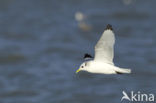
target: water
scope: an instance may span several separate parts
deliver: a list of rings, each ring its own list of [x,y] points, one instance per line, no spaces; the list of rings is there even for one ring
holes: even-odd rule
[[[71,0],[45,0],[47,1],[39,0],[0,0],[0,103],[106,103],[104,102],[116,103],[120,102],[123,90],[128,92],[133,91],[139,91],[143,93],[156,93],[155,84],[156,70],[156,29],[155,31],[156,24],[155,20],[156,14],[154,11],[156,9],[155,5],[156,1],[154,0],[146,1],[148,0],[127,0],[121,1],[109,0],[84,0],[75,1]],[[76,70],[83,61],[83,56],[85,52],[94,55],[94,46],[101,35],[105,27],[108,23],[113,25],[114,30],[116,34],[115,56],[114,61],[117,66],[128,68],[132,68],[132,74],[126,75],[107,75],[89,74],[81,71],[78,75],[74,74]],[[82,26],[75,19],[75,12],[82,12],[86,17],[84,21],[90,28]]]

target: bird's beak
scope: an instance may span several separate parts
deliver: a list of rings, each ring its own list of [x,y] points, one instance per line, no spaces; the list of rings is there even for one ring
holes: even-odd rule
[[[79,69],[75,72],[77,73],[81,70]]]

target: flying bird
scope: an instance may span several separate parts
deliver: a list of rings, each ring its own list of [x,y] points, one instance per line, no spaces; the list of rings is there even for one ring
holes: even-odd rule
[[[80,71],[86,71],[92,73],[109,74],[116,74],[131,73],[131,69],[126,69],[115,66],[113,62],[114,54],[114,50],[115,38],[112,26],[109,23],[106,27],[106,28],[103,33],[100,39],[95,46],[95,54],[94,58],[90,55],[89,54],[85,54],[84,59],[89,58],[90,58],[90,59],[82,63],[79,68],[76,72],[77,74]]]

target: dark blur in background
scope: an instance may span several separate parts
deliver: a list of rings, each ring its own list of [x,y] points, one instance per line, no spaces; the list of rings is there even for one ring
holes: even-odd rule
[[[156,18],[155,7],[156,1],[154,0],[0,0],[0,103],[120,103],[123,90],[127,92],[134,91],[139,91],[142,93],[156,93],[156,84],[155,80],[156,74]],[[118,66],[132,69],[132,74],[128,75],[98,75],[83,73],[75,74],[76,70],[83,61],[83,56],[85,52],[94,55],[94,46],[104,30],[104,29],[107,24],[111,24],[113,27],[116,35],[115,56],[114,62]]]

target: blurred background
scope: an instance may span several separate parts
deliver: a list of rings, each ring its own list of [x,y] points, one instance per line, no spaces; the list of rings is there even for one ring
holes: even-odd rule
[[[129,93],[133,90],[135,92],[139,91],[142,93],[156,93],[156,84],[155,80],[156,76],[156,21],[155,23],[156,13],[154,13],[156,1],[154,0],[76,0],[4,0],[0,0],[0,103],[120,103],[123,90]],[[83,61],[83,56],[85,53],[89,53],[94,56],[94,46],[100,37],[107,24],[111,24],[113,26],[116,38],[114,63],[118,66],[132,69],[132,74],[126,75],[97,75],[81,72],[76,75],[75,72]]]

